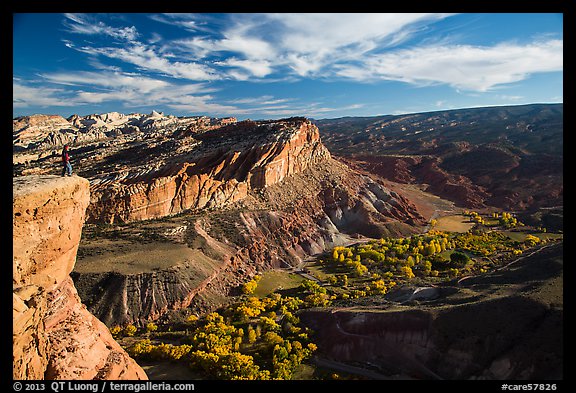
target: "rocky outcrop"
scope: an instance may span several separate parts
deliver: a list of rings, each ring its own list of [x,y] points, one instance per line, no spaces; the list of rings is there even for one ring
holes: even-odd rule
[[[29,176],[15,178],[13,182],[13,379],[148,379],[144,372],[114,340],[105,325],[94,317],[81,302],[69,275],[74,266],[89,198],[89,182],[81,177]]]
[[[196,131],[209,129],[236,122],[236,118],[215,119],[204,116],[186,117],[178,117],[153,111],[149,114],[143,114],[133,113],[128,115],[116,112],[89,115],[85,116],[73,115],[66,119],[57,115],[37,115],[18,117],[13,120],[13,146],[15,151],[33,152],[37,154],[41,151],[59,148],[65,144],[75,145],[77,146],[104,140],[115,139],[126,134],[172,133],[176,130],[182,132],[186,130]]]
[[[369,365],[368,369],[378,369],[383,379],[498,379],[562,379],[562,348],[550,338],[561,332],[562,316],[557,310],[551,311],[544,305],[518,296],[460,307],[454,307],[433,311],[416,309],[391,312],[376,310],[357,310],[305,311],[300,316],[302,321],[315,331],[320,351],[317,356],[344,364]],[[491,324],[485,321],[498,321]]]
[[[74,128],[67,120],[60,116],[56,115],[34,115],[30,116],[20,117],[13,120],[13,145],[16,147],[26,148],[34,146],[34,144],[43,140],[49,135],[62,130],[70,130]]]
[[[302,118],[292,121],[266,122],[256,123],[252,122],[242,123],[203,133],[194,138],[200,143],[191,151],[170,157],[160,164],[158,158],[161,154],[162,146],[147,152],[151,161],[104,176],[97,176],[91,180],[92,199],[87,213],[89,222],[125,222],[155,218],[178,213],[188,209],[220,208],[245,198],[250,190],[263,189],[320,162],[329,158],[330,154],[322,144],[316,127]],[[158,161],[158,170],[149,170]]]

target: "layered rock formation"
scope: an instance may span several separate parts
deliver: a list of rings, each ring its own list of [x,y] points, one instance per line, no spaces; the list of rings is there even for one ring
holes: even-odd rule
[[[115,112],[83,116],[73,115],[66,119],[57,115],[37,115],[18,117],[13,120],[13,146],[16,151],[40,151],[58,148],[66,144],[78,145],[130,135],[137,137],[141,134],[146,134],[179,130],[204,130],[236,122],[236,118],[216,119],[204,116],[186,117],[177,117],[153,111],[149,114],[142,114],[134,113],[126,115],[121,113]]]
[[[326,148],[321,144],[317,128],[307,121],[298,120],[273,123],[244,123],[207,132],[196,136],[193,141],[184,141],[180,155],[159,159],[164,154],[170,155],[170,148],[162,144],[147,150],[147,155],[128,168],[123,168],[122,172],[92,178],[92,200],[88,212],[88,222],[125,222],[162,217],[189,209],[218,208],[246,198],[249,190],[260,189],[279,182],[288,176],[302,171],[331,157]]]
[[[114,340],[105,325],[94,317],[81,302],[69,274],[74,266],[89,198],[89,182],[81,177],[29,176],[14,178],[13,195],[13,379],[147,379],[146,374]]]
[[[532,104],[527,105],[474,108],[401,115],[317,120],[324,143],[333,155],[343,157],[367,170],[394,181],[427,185],[429,191],[466,208],[483,208],[490,206],[516,211],[563,206],[563,104]]]
[[[470,208],[481,208],[486,207],[485,202],[492,196],[484,187],[474,183],[467,177],[450,173],[440,167],[440,160],[434,157],[414,156],[382,156],[358,155],[353,158],[340,158],[349,166],[375,174],[399,183],[426,184],[428,192],[438,195],[448,200],[456,201],[458,205]],[[504,204],[507,209],[512,204]]]

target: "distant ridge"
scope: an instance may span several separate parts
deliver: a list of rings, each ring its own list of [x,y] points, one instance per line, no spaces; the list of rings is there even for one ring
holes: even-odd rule
[[[325,144],[332,153],[343,158],[349,163],[391,180],[407,183],[427,184],[431,192],[455,202],[460,206],[469,208],[496,207],[504,209],[523,210],[541,207],[563,206],[563,104],[534,104],[469,108],[397,115],[324,119],[316,121]]]

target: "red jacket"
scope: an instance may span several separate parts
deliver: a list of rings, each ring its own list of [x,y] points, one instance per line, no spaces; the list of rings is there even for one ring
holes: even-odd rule
[[[67,150],[63,150],[62,155],[62,162],[69,162],[69,155]]]

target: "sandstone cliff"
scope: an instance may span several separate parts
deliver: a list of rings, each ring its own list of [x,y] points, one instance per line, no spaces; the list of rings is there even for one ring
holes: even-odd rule
[[[74,266],[89,198],[89,184],[87,180],[76,176],[69,178],[54,176],[29,176],[15,178],[13,182],[13,379],[147,379],[146,374],[114,340],[105,325],[93,316],[81,302],[69,274]]]
[[[130,158],[132,165],[114,173],[93,176],[91,183],[91,202],[87,213],[89,222],[125,222],[162,217],[189,209],[220,208],[245,198],[250,190],[261,189],[279,182],[285,178],[329,158],[330,154],[320,141],[318,129],[308,121],[299,119],[292,121],[266,122],[247,122],[206,132],[195,137],[193,141],[179,141],[181,145],[172,146],[165,143],[154,146],[147,146],[145,156]]]

